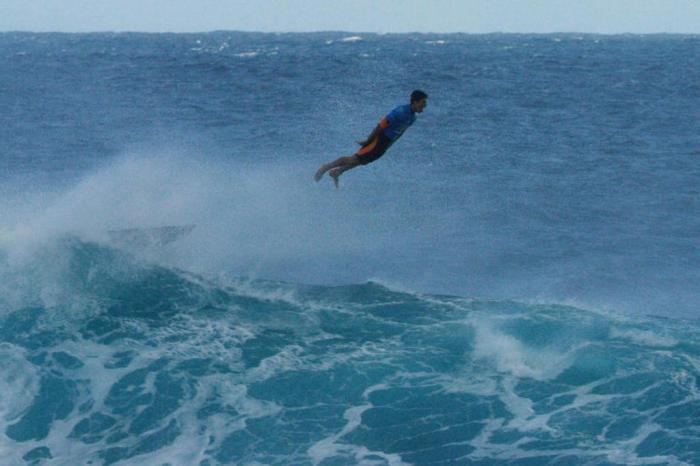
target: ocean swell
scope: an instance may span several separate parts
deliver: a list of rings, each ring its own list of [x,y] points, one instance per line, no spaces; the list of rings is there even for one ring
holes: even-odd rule
[[[395,291],[373,282],[341,286],[315,286],[268,281],[203,276],[152,263],[108,245],[68,236],[47,242],[20,265],[2,260],[3,277],[33,271],[34,279],[3,290],[0,329],[0,378],[4,395],[0,405],[0,462],[6,464],[277,464],[282,465],[519,464],[695,464],[700,460],[699,411],[700,333],[693,322],[622,317],[561,305],[479,300]]]

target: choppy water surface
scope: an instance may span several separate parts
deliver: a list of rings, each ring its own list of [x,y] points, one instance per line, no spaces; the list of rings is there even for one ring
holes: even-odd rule
[[[697,318],[700,289],[698,158],[699,39],[694,36],[459,35],[219,34],[0,34],[0,341],[0,463],[11,465],[141,464],[164,465],[429,465],[700,464],[700,336]],[[339,189],[311,178],[319,163],[351,152],[381,116],[405,100],[414,87],[430,93],[429,107],[380,161],[344,174]],[[111,231],[154,231],[166,225],[186,226],[174,241],[115,242]]]

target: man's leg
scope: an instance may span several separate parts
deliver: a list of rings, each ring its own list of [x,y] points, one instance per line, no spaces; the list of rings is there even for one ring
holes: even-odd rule
[[[333,180],[336,187],[337,188],[339,184],[339,180],[338,179],[342,173],[356,167],[360,165],[359,158],[355,155],[348,157],[350,160],[340,166],[331,169],[329,173]]]
[[[334,161],[324,164],[318,169],[314,176],[315,181],[319,181],[326,172],[333,169],[341,167],[348,166],[344,171],[357,165],[360,163],[356,161],[356,155],[352,155],[350,156],[340,157]]]

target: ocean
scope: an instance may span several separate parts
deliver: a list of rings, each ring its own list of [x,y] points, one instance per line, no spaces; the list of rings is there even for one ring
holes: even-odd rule
[[[265,34],[221,31],[201,34],[96,33],[92,34],[0,33],[0,465],[299,465],[700,465],[700,36],[679,35],[375,34],[351,33]],[[343,173],[338,190],[328,177],[313,182],[318,165],[351,153],[388,111],[407,102],[415,88],[429,93],[428,107],[380,161]]]

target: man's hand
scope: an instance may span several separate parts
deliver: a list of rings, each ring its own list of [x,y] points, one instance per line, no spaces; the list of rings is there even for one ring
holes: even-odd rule
[[[377,136],[382,132],[382,129],[380,125],[377,125],[366,139],[361,141],[357,141],[357,143],[363,147],[367,146],[368,145],[374,141]]]

